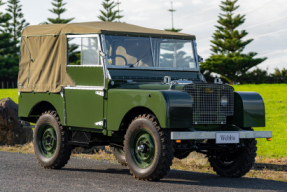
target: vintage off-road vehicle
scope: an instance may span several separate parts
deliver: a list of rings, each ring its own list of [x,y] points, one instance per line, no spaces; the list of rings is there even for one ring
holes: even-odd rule
[[[213,83],[207,83],[199,69],[199,62],[201,58],[197,55],[195,36],[152,29],[121,23],[89,22],[83,23],[28,26],[22,32],[20,67],[19,74],[19,117],[23,120],[36,123],[33,142],[37,160],[45,168],[59,169],[67,163],[70,157],[72,148],[76,146],[87,146],[110,145],[115,156],[122,165],[127,165],[134,177],[143,180],[158,180],[162,178],[168,173],[174,157],[182,159],[188,156],[190,152],[195,151],[206,154],[211,165],[218,175],[230,177],[240,177],[247,173],[253,165],[256,154],[256,138],[271,138],[272,133],[268,131],[253,131],[252,127],[265,127],[265,114],[264,103],[261,96],[257,93],[251,92],[235,92],[233,87],[222,83],[219,78]]]

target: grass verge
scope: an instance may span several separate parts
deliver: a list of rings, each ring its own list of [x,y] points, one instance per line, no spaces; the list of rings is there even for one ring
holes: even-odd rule
[[[254,128],[255,131],[272,131],[272,141],[267,142],[266,139],[257,139],[257,144],[258,150],[257,152],[258,156],[262,156],[268,158],[274,158],[278,159],[287,157],[287,139],[286,141],[287,135],[287,84],[261,84],[259,85],[234,85],[235,91],[249,91],[256,92],[260,94],[264,100],[266,117],[266,127]]]

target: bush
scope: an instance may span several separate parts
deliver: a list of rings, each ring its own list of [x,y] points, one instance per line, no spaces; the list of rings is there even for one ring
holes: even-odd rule
[[[276,84],[287,83],[287,69],[283,68],[280,72],[280,69],[276,68],[274,73],[268,74],[267,69],[268,71],[268,67],[266,70],[257,68],[256,69],[250,72],[248,72],[243,76],[240,79],[240,81],[235,83],[236,84]],[[203,74],[207,81],[208,82],[213,82],[215,77],[211,75],[211,72],[209,71],[204,71],[204,73]],[[226,82],[228,82],[223,79],[224,83]]]

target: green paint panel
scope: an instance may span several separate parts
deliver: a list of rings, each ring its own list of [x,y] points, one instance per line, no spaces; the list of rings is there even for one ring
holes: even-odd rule
[[[252,92],[234,92],[234,116],[232,117],[228,117],[228,123],[230,124],[234,124],[240,127],[265,127],[265,111],[264,102],[262,98],[258,93]]]
[[[67,126],[81,127],[88,128],[93,128],[102,129],[102,126],[95,126],[95,123],[103,120],[103,96],[96,94],[97,90],[81,90],[69,89],[65,89],[66,112],[67,120]]]
[[[179,91],[162,91],[162,92],[165,96],[166,100],[168,104],[167,108],[168,112],[168,127],[171,128],[192,128],[193,126],[193,118],[192,116],[193,110],[192,106],[193,104],[189,94],[187,92]]]
[[[69,74],[75,83],[76,85],[87,86],[104,86],[104,80],[103,69],[102,67],[98,67],[80,66],[68,66],[67,69],[68,74]]]
[[[64,123],[64,116],[63,103],[63,99],[59,93],[55,94],[51,93],[26,93],[22,92],[19,97],[19,105],[18,116],[21,117],[29,117],[30,112],[31,112],[36,105],[37,104],[43,101],[45,101],[53,105],[54,107],[57,111],[59,116],[62,123],[63,125]]]
[[[153,90],[139,90],[117,89],[110,89],[108,92],[108,101],[107,122],[107,126],[108,130],[118,130],[121,122],[125,115],[132,109],[136,107],[145,107],[151,110],[157,117],[162,128],[167,127],[166,121],[167,117],[166,101],[162,92]]]
[[[130,83],[116,82],[113,88],[131,89],[137,89],[154,90],[168,90],[170,86],[169,84],[157,83],[149,83],[143,82],[145,83],[134,82]],[[177,84],[179,85],[174,85],[172,88],[172,90],[181,90],[182,92],[184,85],[182,84]]]
[[[143,79],[157,81],[163,81],[164,76],[170,76],[172,80],[185,79],[187,79],[195,81],[200,81],[199,77],[198,76],[199,73],[195,71],[180,71],[164,70],[160,70],[152,69],[154,70],[146,69],[140,69],[132,68],[118,69],[108,68],[108,70],[113,80],[122,79]]]

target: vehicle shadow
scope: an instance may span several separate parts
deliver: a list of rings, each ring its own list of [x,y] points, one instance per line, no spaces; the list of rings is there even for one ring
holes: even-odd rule
[[[171,184],[169,183],[184,185],[195,185],[200,186],[219,187],[239,189],[246,189],[269,190],[279,190],[277,191],[283,190],[287,190],[287,182],[283,182],[256,178],[248,178],[244,177],[240,178],[231,178],[221,177],[214,174],[204,173],[193,172],[187,171],[171,170],[169,174],[162,180],[159,182],[167,183]]]
[[[229,188],[234,189],[255,190],[268,190],[285,191],[287,188],[287,182],[284,182],[269,180],[254,178],[245,178],[247,177],[239,178],[226,178],[218,176],[214,174],[195,172],[190,171],[170,170],[168,175],[158,182],[152,182],[155,184],[161,186],[162,184],[171,186],[176,187],[185,188],[189,186],[203,186],[210,187]],[[108,174],[112,174],[117,175],[115,178],[118,178],[118,174],[119,175],[122,175],[124,180],[133,180],[133,178],[127,175],[131,175],[128,169],[119,165],[111,165],[111,166],[103,168],[96,169],[92,168],[88,169],[74,168],[63,168],[62,171],[82,172],[97,173]],[[144,184],[145,186],[145,182],[135,180],[139,185]],[[143,182],[139,183],[138,182]]]
[[[127,169],[110,169],[112,168],[106,169],[86,169],[70,168],[62,168],[61,170],[65,171],[78,172],[82,172],[97,173],[114,174],[120,174],[131,175],[129,170]]]

